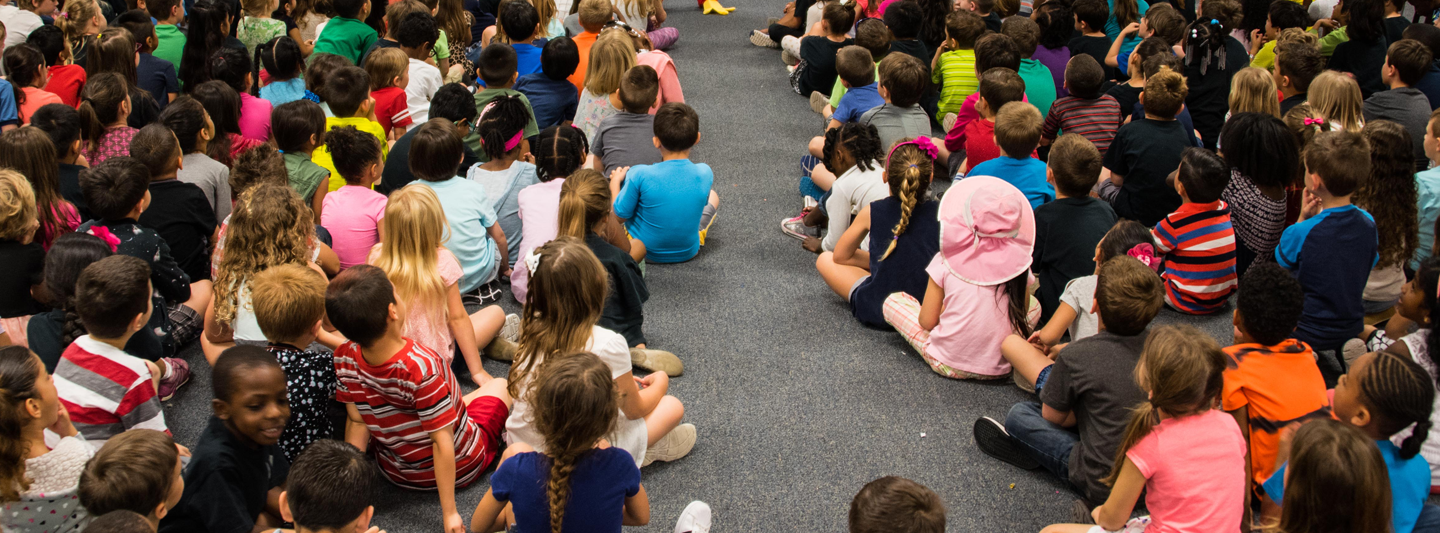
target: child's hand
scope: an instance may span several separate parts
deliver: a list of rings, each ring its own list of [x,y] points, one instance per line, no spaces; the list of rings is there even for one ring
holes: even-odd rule
[[[62,402],[59,406],[57,421],[49,428],[53,432],[64,437],[73,436],[79,433],[74,426],[67,409],[66,409]]]
[[[1126,36],[1138,33],[1140,26],[1138,22],[1132,22],[1123,28],[1121,32],[1121,36]]]
[[[1301,220],[1305,220],[1319,214],[1323,208],[1321,200],[1307,188],[1303,192],[1302,206],[1299,218]]]
[[[192,454],[190,450],[186,447],[178,443],[175,444],[179,456],[184,457],[190,457]]]
[[[781,12],[786,15],[792,15],[795,9],[795,5],[793,1],[787,3]]]
[[[458,512],[452,512],[445,515],[444,520],[445,533],[466,533],[467,530],[461,517]]]
[[[820,253],[822,248],[821,239],[814,237],[807,237],[802,244],[802,248],[813,253]]]
[[[1319,30],[1333,30],[1336,26],[1336,22],[1332,19],[1327,18],[1318,20],[1317,20],[1313,26],[1314,29]]]
[[[531,152],[527,152],[519,158],[520,161],[532,164],[535,164],[535,158]]]
[[[617,187],[623,183],[626,175],[630,167],[628,165],[623,167],[618,167],[611,172],[610,181],[613,187]]]
[[[1049,346],[1041,339],[1039,330],[1030,335],[1026,341],[1042,353],[1048,354]]]
[[[669,375],[662,371],[656,371],[638,380],[640,384],[644,385],[644,388],[659,386],[668,386]]]

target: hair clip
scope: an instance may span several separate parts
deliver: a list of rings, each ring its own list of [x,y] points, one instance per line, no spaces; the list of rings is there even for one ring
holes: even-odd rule
[[[1148,243],[1141,243],[1134,246],[1127,251],[1127,256],[1134,258],[1158,273],[1160,266],[1160,259],[1156,255],[1153,246]]]
[[[895,151],[904,146],[911,145],[915,146],[925,154],[932,161],[938,158],[939,150],[931,141],[928,136],[921,136],[912,140],[898,143],[893,147],[887,155],[886,164],[887,168]]]
[[[1211,24],[1215,25],[1219,25],[1221,24],[1219,20],[1217,19],[1212,18],[1210,21]]]
[[[1319,126],[1324,124],[1324,119],[1318,118],[1308,117],[1303,118],[1303,124],[1307,126]]]
[[[88,229],[86,233],[102,240],[112,253],[117,253],[118,244],[120,244],[120,239],[111,232],[108,227],[96,225]]]
[[[58,15],[59,18],[68,18],[69,16],[68,12],[60,12]]]
[[[541,254],[537,250],[533,250],[526,254],[524,260],[528,270],[532,276],[537,270],[539,266],[541,258]]]

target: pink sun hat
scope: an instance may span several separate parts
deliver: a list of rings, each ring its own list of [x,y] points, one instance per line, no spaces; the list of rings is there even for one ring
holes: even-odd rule
[[[972,176],[959,181],[945,193],[939,208],[940,236],[940,253],[949,272],[964,281],[981,286],[991,286],[1004,283],[1027,271],[1031,264],[1035,237],[1034,214],[1025,195],[1010,183],[991,176]]]

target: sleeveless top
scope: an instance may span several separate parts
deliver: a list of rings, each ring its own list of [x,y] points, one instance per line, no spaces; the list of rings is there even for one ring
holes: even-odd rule
[[[898,238],[895,249],[887,259],[880,261],[892,239],[892,232],[901,217],[901,201],[895,198],[884,198],[870,204],[871,229],[869,233],[870,277],[864,279],[851,293],[850,306],[853,314],[863,325],[889,329],[882,312],[884,300],[892,293],[904,292],[923,302],[929,279],[925,269],[939,250],[938,202],[927,199],[917,204],[912,211],[906,230]]]

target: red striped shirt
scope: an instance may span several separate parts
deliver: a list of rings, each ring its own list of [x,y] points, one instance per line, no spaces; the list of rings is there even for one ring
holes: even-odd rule
[[[1107,151],[1120,125],[1121,112],[1119,103],[1110,95],[1103,95],[1096,99],[1083,99],[1072,96],[1068,96],[1057,99],[1052,106],[1045,120],[1042,132],[1043,138],[1056,139],[1058,131],[1080,134],[1093,143],[1102,155]]]
[[[1158,223],[1153,232],[1159,252],[1167,254],[1163,276],[1166,286],[1166,300],[1170,305],[1183,312],[1193,314],[1209,313],[1220,309],[1237,286],[1234,234],[1228,207],[1222,200],[1206,204],[1186,203]]]

